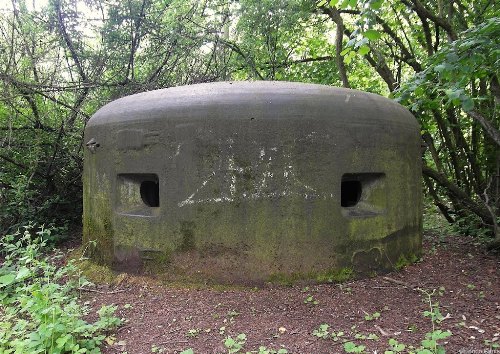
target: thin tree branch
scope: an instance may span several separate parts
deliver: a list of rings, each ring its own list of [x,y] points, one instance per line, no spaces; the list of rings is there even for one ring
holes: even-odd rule
[[[481,218],[486,224],[491,225],[493,224],[493,220],[488,210],[484,205],[479,204],[471,198],[461,189],[454,183],[448,180],[446,176],[436,171],[428,166],[423,164],[422,170],[424,175],[428,176],[437,182],[440,186],[444,188],[447,193],[451,196],[457,199],[462,203],[472,212]]]
[[[87,75],[86,75],[82,65],[75,49],[72,41],[69,35],[68,35],[64,21],[63,14],[61,8],[61,0],[55,0],[54,2],[60,31],[67,46],[70,52],[72,58],[77,68],[82,81],[87,81]]]
[[[479,112],[476,110],[472,110],[467,112],[468,115],[472,118],[479,122],[488,136],[499,146],[500,146],[500,130],[499,130],[485,117]]]
[[[350,88],[350,86],[344,61],[341,54],[342,50],[343,36],[345,28],[342,18],[337,8],[333,7],[322,7],[322,11],[328,15],[336,25],[336,36],[335,41],[336,59],[337,65],[342,82],[344,88]]]
[[[404,4],[416,11],[418,15],[428,19],[435,23],[444,29],[447,33],[451,41],[458,39],[458,37],[453,28],[451,24],[445,19],[434,14],[430,11],[418,0],[401,0]]]

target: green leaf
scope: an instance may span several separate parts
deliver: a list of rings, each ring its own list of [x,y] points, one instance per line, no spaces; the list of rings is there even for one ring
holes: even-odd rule
[[[343,9],[347,9],[350,6],[351,0],[345,0],[338,6]]]
[[[193,349],[189,348],[190,349],[187,349],[181,352],[180,354],[194,354],[194,353]]]
[[[452,335],[453,334],[449,331],[435,330],[437,331],[432,332],[431,334],[431,338],[436,340],[443,339],[444,339]]]
[[[354,348],[356,348],[356,345],[352,342],[347,342],[345,343],[344,344],[344,350],[349,353],[353,352]]]
[[[26,267],[21,267],[17,273],[16,278],[17,279],[23,279],[27,277],[31,274],[31,271]]]
[[[400,344],[398,344],[393,348],[398,352],[404,351],[403,350],[407,347],[404,344],[398,343]]]
[[[7,286],[11,284],[15,281],[16,277],[16,275],[12,273],[11,274],[7,274],[0,277],[0,287],[3,287]]]
[[[322,1],[318,2],[317,6],[320,7],[324,6],[326,4],[327,0],[320,0]]]
[[[437,346],[437,342],[434,340],[425,339],[421,341],[421,343],[424,348],[428,348],[432,349],[436,347]]]
[[[338,4],[339,0],[330,0],[329,5],[332,7],[336,6]]]
[[[355,343],[351,342],[348,342],[344,343],[344,350],[348,353],[359,353],[363,352],[366,347],[363,345],[359,345],[358,347]]]
[[[434,352],[427,349],[420,349],[419,351],[418,349],[418,354],[435,354]]]
[[[434,71],[437,72],[441,73],[443,71],[447,68],[447,66],[444,62],[443,64],[440,64],[434,67]]]
[[[458,89],[447,89],[446,88],[445,93],[448,97],[451,100],[458,99],[460,96],[462,90]]]
[[[462,100],[461,105],[462,105],[462,109],[466,112],[467,112],[473,109],[474,107],[474,103],[472,99],[468,97],[466,99]]]
[[[370,7],[371,8],[375,10],[379,10],[382,6],[383,2],[383,0],[372,0],[369,5]]]
[[[344,56],[351,51],[351,48],[347,48],[345,49],[342,51],[341,51],[340,55],[343,56]]]
[[[371,29],[364,32],[363,35],[364,37],[370,40],[376,40],[380,38],[381,38],[382,35],[379,31]]]
[[[64,348],[65,345],[68,340],[72,338],[71,337],[70,335],[66,335],[61,337],[60,337],[56,339],[56,343],[59,348]]]
[[[344,58],[345,63],[348,64],[350,63],[355,56],[357,54],[353,51],[350,51]]]

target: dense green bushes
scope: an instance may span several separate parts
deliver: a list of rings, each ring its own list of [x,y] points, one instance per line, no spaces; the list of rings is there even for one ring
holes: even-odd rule
[[[103,306],[98,312],[98,320],[91,324],[84,319],[89,313],[89,309],[79,301],[78,294],[79,289],[88,284],[71,262],[65,265],[60,265],[62,254],[53,250],[49,255],[45,239],[52,237],[51,233],[55,230],[27,225],[22,230],[5,236],[0,240],[3,262],[0,268],[0,353],[100,353],[99,347],[104,339],[107,331],[119,325],[122,321],[114,316],[115,306]]]

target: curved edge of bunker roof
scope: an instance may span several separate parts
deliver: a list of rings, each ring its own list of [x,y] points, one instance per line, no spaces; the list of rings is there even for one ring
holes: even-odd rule
[[[165,118],[169,116],[158,112],[168,113],[188,107],[218,106],[223,108],[227,107],[236,108],[254,104],[266,105],[270,107],[280,105],[302,105],[311,108],[319,102],[329,105],[334,105],[345,110],[347,106],[364,108],[364,114],[368,116],[367,109],[376,120],[389,123],[400,123],[417,128],[419,124],[413,115],[404,107],[394,101],[379,95],[357,90],[317,84],[290,82],[268,81],[235,81],[231,82],[217,82],[173,87],[140,93],[120,98],[105,105],[94,114],[86,126],[103,125],[110,123],[131,121],[159,117]],[[327,112],[322,112],[321,116],[328,116]],[[301,118],[311,118],[305,115]]]

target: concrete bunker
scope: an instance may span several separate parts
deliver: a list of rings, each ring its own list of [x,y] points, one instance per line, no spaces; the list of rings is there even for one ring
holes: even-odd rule
[[[354,274],[368,275],[389,270],[418,257],[421,251],[421,177],[419,125],[408,111],[393,101],[369,93],[320,85],[279,82],[223,82],[170,88],[128,96],[105,105],[89,121],[85,132],[84,199],[84,242],[96,241],[91,255],[95,260],[115,267],[135,270],[143,266],[152,267],[174,279],[245,283],[257,283],[275,279],[302,279],[333,280]]]

